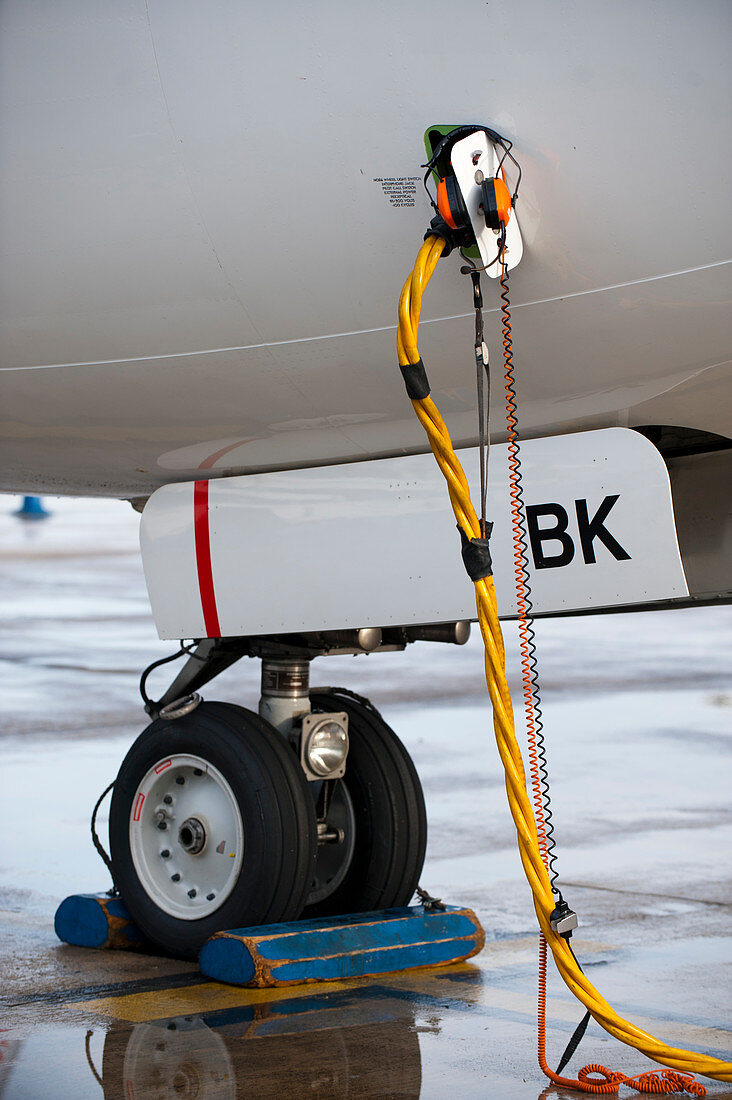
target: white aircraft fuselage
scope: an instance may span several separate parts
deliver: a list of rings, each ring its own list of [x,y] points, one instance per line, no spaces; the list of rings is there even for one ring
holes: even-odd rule
[[[251,6],[224,0],[204,5],[166,0],[29,5],[11,0],[2,9],[4,216],[1,392],[3,491],[146,497],[163,483],[421,452],[426,441],[406,399],[394,352],[396,299],[432,214],[422,187],[423,132],[433,124],[485,123],[512,139],[524,173],[517,211],[524,241],[524,259],[510,278],[522,433],[540,436],[608,426],[675,425],[720,435],[732,435],[728,390],[728,148],[721,123],[729,96],[728,5],[545,4],[535,0],[489,4],[465,0],[449,8],[432,3]],[[420,342],[433,390],[457,443],[476,441],[470,286],[455,256],[441,261],[425,302]],[[494,365],[501,365],[496,284],[485,286],[488,336]],[[492,417],[493,438],[504,439],[500,402]]]

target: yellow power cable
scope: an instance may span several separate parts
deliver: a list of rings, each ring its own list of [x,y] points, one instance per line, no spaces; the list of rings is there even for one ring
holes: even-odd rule
[[[568,987],[603,1028],[622,1042],[634,1047],[653,1060],[676,1070],[699,1074],[725,1082],[732,1082],[732,1063],[699,1053],[669,1046],[618,1015],[582,972],[566,940],[552,929],[549,919],[555,904],[548,873],[541,857],[536,822],[527,791],[524,766],[516,735],[512,704],[505,671],[505,651],[497,610],[496,595],[492,576],[474,581],[478,619],[485,649],[485,669],[487,686],[493,709],[493,723],[498,750],[504,767],[508,802],[517,833],[520,856],[532,893],[539,924],[553,955],[557,968]],[[455,517],[470,539],[481,536],[480,525],[472,503],[467,478],[455,453],[447,427],[430,396],[411,400],[446,482]],[[397,348],[399,366],[421,363],[417,342],[422,297],[445,246],[441,238],[430,235],[420,249],[412,272],[405,283],[399,300]]]

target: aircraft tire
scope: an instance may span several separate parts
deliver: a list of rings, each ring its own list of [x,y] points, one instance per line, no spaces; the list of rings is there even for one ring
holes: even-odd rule
[[[302,918],[369,911],[406,905],[414,893],[423,866],[427,835],[426,813],[421,785],[412,760],[396,734],[373,709],[332,688],[311,691],[311,703],[314,711],[347,712],[349,720],[349,750],[344,778],[338,781],[346,786],[354,814],[355,842],[349,867],[336,888],[326,897],[305,906]]]
[[[147,938],[170,954],[192,958],[211,935],[223,929],[291,920],[299,916],[313,880],[317,835],[313,802],[303,773],[290,746],[270,724],[246,709],[228,703],[203,702],[189,715],[173,720],[156,719],[144,730],[127,754],[116,781],[110,811],[110,849],[116,882],[134,921]]]

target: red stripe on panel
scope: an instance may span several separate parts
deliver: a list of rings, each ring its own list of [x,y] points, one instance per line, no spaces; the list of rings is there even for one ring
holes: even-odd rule
[[[194,482],[194,530],[197,573],[206,634],[208,638],[221,637],[221,632],[217,609],[213,579],[209,524],[209,482],[204,480]]]

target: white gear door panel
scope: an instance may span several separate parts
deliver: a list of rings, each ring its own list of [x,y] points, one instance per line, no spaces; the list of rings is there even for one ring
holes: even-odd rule
[[[143,563],[156,625],[161,638],[193,638],[416,624],[475,618],[474,590],[462,564],[459,541],[443,479],[431,454],[162,486],[145,506],[141,527]],[[526,441],[521,448],[530,581],[536,614],[649,603],[688,596],[676,536],[668,475],[659,453],[644,437],[628,429],[614,428]],[[495,523],[491,543],[499,612],[504,618],[515,614],[512,537],[506,445],[490,447],[487,518]],[[477,499],[478,452],[472,448],[457,451]]]

